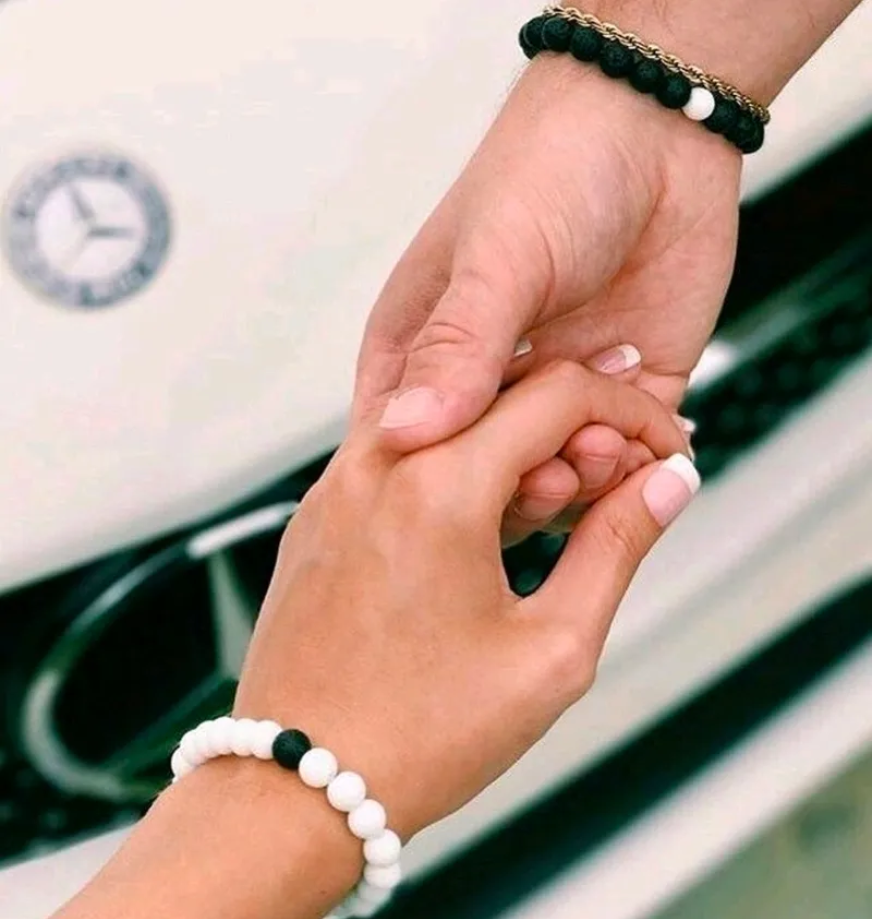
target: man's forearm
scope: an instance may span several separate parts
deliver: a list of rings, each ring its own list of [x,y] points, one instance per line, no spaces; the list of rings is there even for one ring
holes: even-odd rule
[[[763,104],[768,104],[850,12],[859,4],[861,0],[579,0],[564,4],[596,15],[640,36],[645,41],[655,44],[728,81]]]

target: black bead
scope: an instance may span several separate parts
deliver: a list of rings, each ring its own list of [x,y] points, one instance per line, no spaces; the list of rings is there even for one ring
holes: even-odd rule
[[[742,151],[749,144],[755,134],[754,119],[748,112],[741,111],[733,127],[724,135]]]
[[[575,27],[575,23],[561,16],[556,16],[549,19],[544,26],[542,32],[544,47],[549,50],[557,52],[568,52]]]
[[[725,134],[733,129],[740,114],[739,106],[733,100],[715,95],[715,108],[711,116],[702,122],[712,133]]]
[[[744,154],[750,154],[759,150],[763,145],[765,138],[765,126],[759,118],[753,119],[754,129],[747,141],[740,148]]]
[[[692,88],[690,82],[680,73],[668,72],[656,91],[657,99],[666,107],[672,109],[678,109],[686,105],[690,98]]]
[[[596,60],[603,46],[603,38],[597,31],[591,28],[582,26],[575,29],[570,46],[570,51],[577,60],[584,62],[590,62]]]
[[[645,57],[640,57],[634,64],[629,75],[629,81],[636,90],[645,93],[654,93],[665,76],[662,66],[658,62]]]
[[[519,40],[524,51],[528,58],[532,58],[544,48],[542,33],[544,26],[550,17],[544,16],[537,16],[524,25],[519,36]]]
[[[617,78],[626,76],[630,71],[633,65],[633,56],[632,51],[618,41],[607,39],[604,43],[599,55],[599,66],[608,77]]]
[[[289,729],[278,734],[273,744],[272,750],[275,761],[284,768],[296,771],[302,758],[312,747],[312,743],[304,733],[295,729]]]

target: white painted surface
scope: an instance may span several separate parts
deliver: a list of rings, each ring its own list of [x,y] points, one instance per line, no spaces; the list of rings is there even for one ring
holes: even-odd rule
[[[672,902],[868,751],[872,744],[872,642],[764,727],[592,856],[523,903],[503,914],[503,919],[577,919],[590,916],[599,919],[645,919]]]

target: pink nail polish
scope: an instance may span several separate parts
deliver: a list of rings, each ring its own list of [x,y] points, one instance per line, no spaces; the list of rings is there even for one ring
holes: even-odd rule
[[[681,514],[691,502],[701,485],[700,476],[692,462],[682,454],[675,454],[660,465],[645,483],[642,493],[643,500],[654,518],[661,527],[666,527]]]
[[[642,360],[642,355],[633,345],[623,344],[601,353],[590,360],[589,366],[593,369],[605,374],[614,375],[622,373],[640,364]]]
[[[379,423],[380,427],[384,429],[396,429],[415,426],[432,420],[438,416],[442,408],[443,398],[439,392],[429,387],[416,387],[394,397],[389,401]]]

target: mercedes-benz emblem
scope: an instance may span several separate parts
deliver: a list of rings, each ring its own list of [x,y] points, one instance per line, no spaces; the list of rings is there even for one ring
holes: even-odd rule
[[[6,207],[6,249],[10,264],[23,283],[53,301],[76,307],[98,307],[118,303],[143,289],[159,272],[168,251],[171,232],[169,212],[161,191],[144,170],[120,156],[95,154],[70,157],[48,165],[28,175],[12,195]]]

